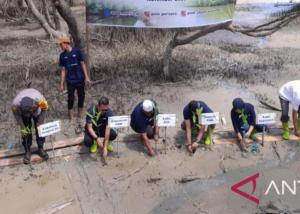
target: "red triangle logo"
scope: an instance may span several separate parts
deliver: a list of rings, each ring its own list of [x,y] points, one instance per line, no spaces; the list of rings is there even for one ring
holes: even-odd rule
[[[257,204],[259,204],[259,199],[253,196],[254,193],[256,189],[256,179],[258,179],[259,175],[259,173],[257,173],[253,175],[233,185],[231,188],[232,191],[251,201]],[[239,189],[240,187],[245,185],[249,183],[250,182],[252,182],[252,190],[251,194],[249,194]]]

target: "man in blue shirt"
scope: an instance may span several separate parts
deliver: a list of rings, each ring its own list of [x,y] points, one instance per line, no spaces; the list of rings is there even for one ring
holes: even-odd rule
[[[70,39],[65,35],[63,35],[58,38],[58,43],[63,51],[60,55],[59,60],[59,64],[61,68],[61,73],[60,90],[63,91],[64,89],[64,85],[65,79],[67,83],[68,101],[68,108],[69,118],[72,125],[74,122],[74,114],[73,110],[74,100],[75,96],[74,95],[76,89],[78,98],[78,121],[77,119],[78,125],[76,128],[76,133],[81,133],[81,119],[83,116],[83,110],[85,95],[85,83],[90,86],[91,82],[90,78],[88,75],[85,63],[82,54],[81,50],[77,48],[73,48],[70,44]]]
[[[245,103],[241,98],[235,98],[232,103],[233,107],[231,111],[231,118],[234,130],[236,134],[236,136],[240,144],[242,152],[243,151],[247,151],[246,148],[244,140],[245,138],[249,138],[253,140],[256,140],[255,135],[256,132],[260,132],[264,130],[262,125],[256,125],[256,115],[255,110],[253,105],[249,103]]]
[[[159,136],[159,127],[156,126],[156,117],[158,113],[158,109],[157,106],[154,101],[150,100],[144,100],[144,101],[138,104],[133,111],[131,115],[131,124],[130,122],[131,127],[135,132],[140,134],[142,140],[147,149],[150,156],[154,156],[154,151],[151,146],[149,142],[149,139],[153,139],[154,138],[155,143],[157,143]]]
[[[107,152],[112,150],[112,145],[108,142],[116,139],[117,135],[116,131],[108,126],[108,117],[114,116],[109,106],[109,99],[103,95],[98,102],[98,105],[93,105],[87,110],[86,117],[86,121],[84,139],[84,144],[90,148],[90,153],[96,153],[98,146],[102,149],[103,153],[103,158],[107,158]],[[100,137],[104,138],[104,142],[102,144]]]
[[[205,133],[206,126],[200,124],[200,120],[202,112],[203,113],[210,113],[214,112],[204,103],[205,102],[192,100],[189,104],[184,107],[183,114],[184,120],[181,125],[181,127],[186,133],[186,142],[187,150],[192,153],[194,153],[199,146],[199,143]],[[206,136],[204,142],[207,146],[211,145],[212,141],[212,135],[214,127],[214,125],[210,125],[207,127]],[[193,143],[192,141],[192,133],[196,133],[196,139]]]

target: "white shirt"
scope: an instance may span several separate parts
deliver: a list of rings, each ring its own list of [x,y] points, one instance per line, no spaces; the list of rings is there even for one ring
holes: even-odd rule
[[[293,110],[298,111],[298,110],[300,103],[300,80],[296,80],[288,82],[282,86],[279,90],[279,96],[283,99],[290,102],[292,106]]]
[[[29,97],[37,102],[38,102],[43,99],[45,99],[45,98],[40,92],[35,89],[31,88],[27,88],[29,89],[25,89],[21,91],[20,91],[14,99],[13,102],[13,106],[19,108],[21,100],[25,97]],[[34,111],[34,116],[36,116],[40,114],[41,113],[41,109],[39,108],[38,107],[35,113]]]

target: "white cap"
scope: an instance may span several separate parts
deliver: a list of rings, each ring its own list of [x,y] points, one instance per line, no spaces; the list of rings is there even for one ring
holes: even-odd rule
[[[144,100],[142,105],[143,109],[145,112],[149,112],[153,111],[154,107],[154,103],[150,100]]]

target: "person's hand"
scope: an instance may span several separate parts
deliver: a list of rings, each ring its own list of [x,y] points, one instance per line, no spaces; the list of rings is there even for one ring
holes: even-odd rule
[[[247,138],[249,138],[251,134],[252,133],[247,132],[244,137]]]
[[[158,135],[154,135],[154,139],[155,143],[158,143],[159,138]]]
[[[92,84],[91,80],[88,78],[86,79],[85,80],[85,85],[88,87],[86,88],[90,88]]]
[[[148,151],[148,155],[150,156],[154,156],[155,154],[154,150],[151,148],[149,148]]]
[[[193,150],[194,150],[199,147],[198,141],[196,141],[191,144],[193,145],[191,145]]]
[[[108,154],[108,152],[107,148],[104,147],[103,150],[103,158],[106,159]]]
[[[59,89],[61,93],[62,92],[64,91],[64,85],[60,85]]]

